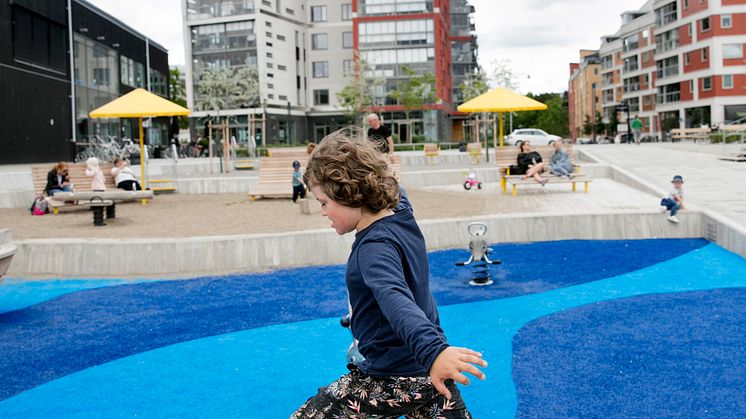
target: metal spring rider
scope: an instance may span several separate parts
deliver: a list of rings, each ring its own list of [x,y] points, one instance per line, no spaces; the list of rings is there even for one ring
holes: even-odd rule
[[[473,222],[468,225],[467,229],[472,238],[469,244],[469,249],[471,254],[468,260],[464,262],[457,262],[455,266],[465,266],[473,263],[472,268],[472,278],[469,282],[470,285],[479,286],[491,285],[494,282],[490,279],[489,270],[489,264],[501,264],[502,262],[498,260],[490,260],[488,256],[491,250],[488,246],[484,237],[487,231],[487,227],[485,223],[479,222]]]

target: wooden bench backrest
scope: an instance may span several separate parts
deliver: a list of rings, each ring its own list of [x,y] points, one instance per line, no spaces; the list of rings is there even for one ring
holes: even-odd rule
[[[439,148],[437,144],[431,143],[425,143],[423,146],[423,150],[426,156],[427,155],[437,155],[439,151]]]
[[[517,146],[506,146],[496,148],[495,160],[499,168],[506,168],[517,163],[517,157],[520,152],[520,148]],[[553,146],[549,145],[545,146],[532,146],[533,150],[541,154],[542,160],[548,164],[551,160],[551,158],[555,151]],[[572,151],[572,145],[565,145],[564,147],[567,152],[570,159],[574,164],[575,161],[575,157]]]
[[[86,163],[68,163],[69,173],[71,182],[74,186],[75,191],[91,191],[91,178],[85,175]],[[37,194],[42,194],[46,186],[48,173],[56,164],[49,164],[47,165],[31,165],[32,177],[34,185],[34,189]],[[114,166],[110,163],[102,163],[100,166],[104,174],[105,180],[105,185],[107,189],[115,189],[114,177],[111,174],[111,168]]]
[[[683,129],[673,129],[671,130],[671,134],[675,136],[678,135],[705,134],[709,134],[711,129],[707,128],[685,128]]]
[[[468,143],[467,146],[467,153],[473,154],[477,154],[482,152],[482,147],[481,143],[477,142],[472,142],[474,143]]]
[[[720,126],[720,130],[727,132],[745,132],[746,130],[746,124],[740,124],[736,125],[724,125]]]
[[[295,157],[295,161],[304,156],[307,156],[307,152],[305,147],[301,148],[295,147],[290,147],[286,148],[280,147],[275,148],[271,148],[267,151],[270,157]]]

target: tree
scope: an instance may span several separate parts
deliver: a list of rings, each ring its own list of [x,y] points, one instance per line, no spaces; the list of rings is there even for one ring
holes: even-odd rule
[[[382,86],[385,81],[381,78],[368,78],[367,76],[370,72],[370,67],[366,62],[358,60],[356,64],[356,69],[355,74],[348,78],[347,83],[344,88],[337,93],[336,96],[346,115],[352,124],[356,124],[359,118],[363,118],[368,111],[374,104],[374,91],[378,86]]]
[[[520,84],[515,80],[512,68],[509,60],[493,60],[491,64],[493,69],[490,78],[490,80],[494,86],[508,88],[513,90],[517,90]]]
[[[436,78],[432,73],[426,72],[422,74],[418,74],[415,70],[407,66],[402,66],[401,69],[406,79],[399,82],[397,89],[391,92],[391,97],[398,101],[398,103],[404,107],[407,121],[409,120],[411,110],[422,109],[424,104],[430,104],[435,102],[437,98],[435,88]],[[408,123],[408,142],[412,141],[411,125]]]
[[[203,110],[212,110],[218,112],[227,109],[247,108],[258,104],[259,100],[258,75],[256,68],[252,66],[232,68],[221,67],[205,69],[200,75],[198,91],[204,98],[202,105]]]
[[[547,93],[536,95],[529,93],[526,96],[546,104],[548,108],[542,111],[538,111],[516,112],[513,121],[514,129],[523,128],[539,128],[551,134],[566,136],[569,134],[567,109],[563,95],[555,93]]]
[[[178,68],[174,68],[169,70],[169,92],[170,100],[179,105],[187,108],[185,81],[182,79],[182,75]],[[188,117],[184,116],[177,117],[176,116],[179,128],[184,129],[189,127]]]
[[[488,91],[489,87],[489,83],[486,74],[481,67],[475,72],[467,74],[462,83],[458,86],[461,92],[463,102],[470,100]]]

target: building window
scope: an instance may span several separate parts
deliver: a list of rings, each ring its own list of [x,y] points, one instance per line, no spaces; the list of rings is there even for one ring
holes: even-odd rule
[[[265,32],[266,37],[268,38],[272,38],[272,33],[270,32]]]
[[[353,48],[353,33],[351,32],[343,32],[343,48]]]
[[[732,16],[730,15],[721,15],[721,27],[724,28],[731,28],[732,26]]]
[[[274,99],[274,94],[269,94],[267,95],[268,99]]]
[[[321,33],[317,34],[312,34],[312,49],[317,50],[324,50],[328,49],[328,35],[325,33]]]
[[[272,26],[272,22],[268,21],[266,21],[265,24],[266,26],[271,28]]]
[[[262,0],[262,3],[263,5],[271,7],[271,2],[267,0]]]
[[[355,69],[354,64],[354,60],[344,60],[343,63],[343,73],[344,77],[347,77],[354,76]]]
[[[287,8],[285,10],[287,14],[294,15],[295,13],[293,9]]]
[[[692,37],[693,35],[693,27],[692,23],[690,23],[686,26],[688,26],[688,33],[689,37]]]
[[[688,9],[688,0],[683,0],[683,7],[684,9]]]
[[[708,50],[707,48],[703,48],[701,51],[701,61],[703,62],[707,62],[708,60]]]
[[[272,89],[274,88],[274,84],[272,83],[268,83],[267,86],[268,89]]]
[[[708,91],[712,89],[712,81],[711,77],[707,76],[709,77],[702,78],[702,90],[704,91]]]
[[[311,9],[311,21],[314,22],[323,22],[327,21],[327,19],[326,6],[312,6]]]
[[[343,4],[341,5],[342,11],[342,19],[343,21],[352,20],[352,4],[348,3],[347,4]]]
[[[64,27],[42,17],[27,12],[23,9],[11,5],[13,13],[13,53],[15,58],[20,61],[63,73],[66,68],[66,31]]]
[[[274,76],[274,74],[272,73],[267,73],[267,77],[269,78],[273,78]]]
[[[690,63],[690,54],[691,53],[688,52],[684,53],[684,62],[685,66],[688,66]]]
[[[710,18],[708,17],[706,18],[705,18],[700,21],[701,29],[702,32],[706,32],[710,30]]]
[[[273,63],[269,62],[265,65],[267,65],[267,68],[273,68]]]
[[[279,94],[278,99],[283,101],[287,101],[287,96],[285,95],[280,95]]]
[[[321,89],[319,90],[314,90],[314,105],[328,105],[329,103],[329,93],[328,89]]]
[[[723,75],[722,78],[722,85],[723,89],[732,89],[733,87],[733,76],[731,75]]]
[[[287,70],[287,67],[283,65],[278,65],[278,70],[285,71]]]
[[[313,69],[313,78],[329,78],[329,68],[328,61],[321,61],[312,63]]]
[[[269,58],[273,58],[273,53],[269,52],[266,52],[266,57]]]
[[[723,59],[736,59],[743,58],[743,46],[740,44],[723,44]]]
[[[286,39],[287,38],[283,35],[279,35],[279,33],[276,37],[277,40],[281,41],[285,41]]]

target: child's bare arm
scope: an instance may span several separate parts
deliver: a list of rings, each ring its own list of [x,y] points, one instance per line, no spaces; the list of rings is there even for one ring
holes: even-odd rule
[[[445,385],[446,380],[451,379],[464,385],[468,385],[471,381],[462,373],[467,372],[483,381],[487,376],[475,366],[487,367],[487,362],[482,358],[482,354],[467,348],[453,347],[448,347],[438,355],[429,372],[430,379],[437,391],[448,399],[451,400],[451,394]]]

